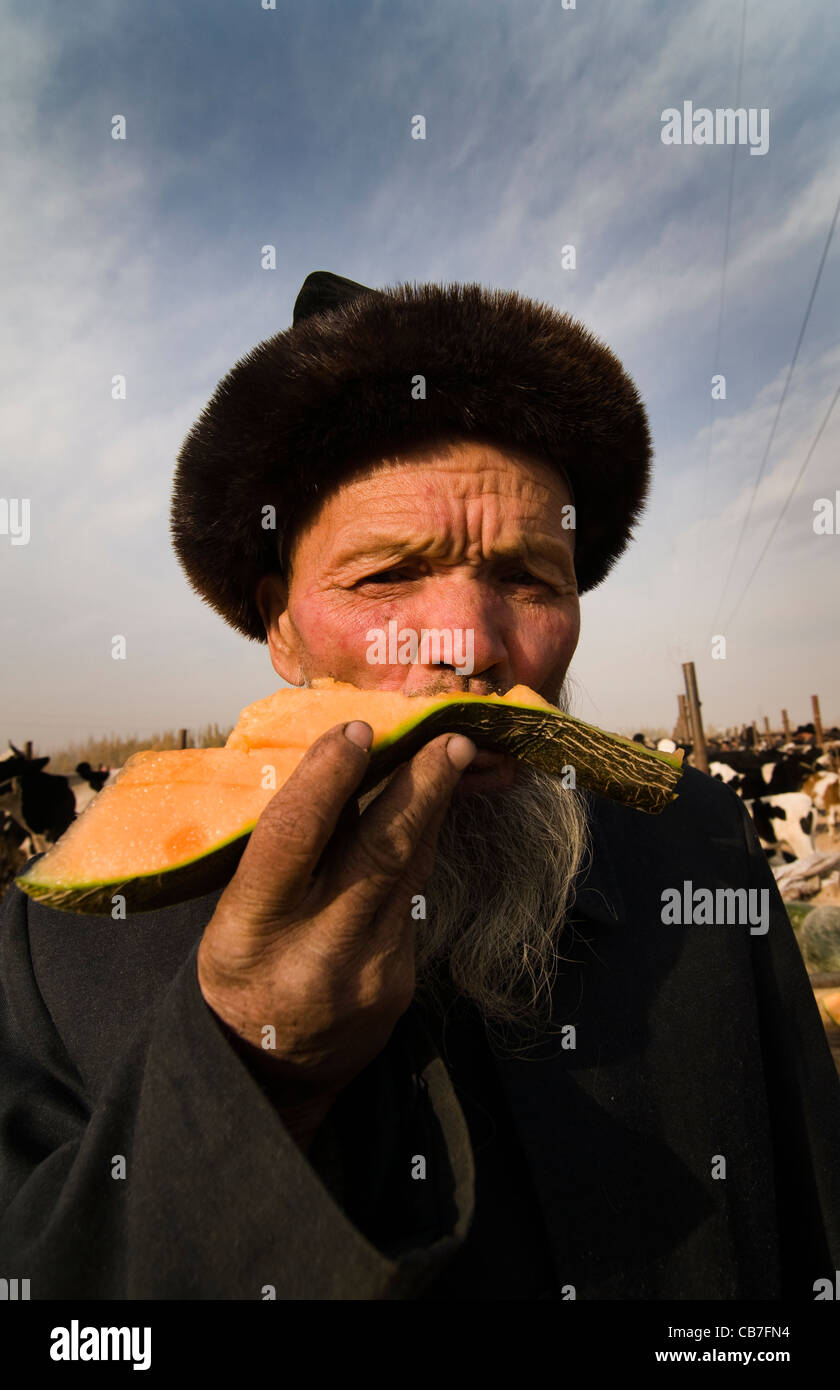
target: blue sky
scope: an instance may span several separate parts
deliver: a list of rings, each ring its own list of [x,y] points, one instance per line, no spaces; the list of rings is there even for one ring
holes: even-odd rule
[[[727,622],[840,380],[840,236],[833,242],[738,562],[719,602],[840,189],[840,114],[835,91],[840,45],[827,3],[749,0],[740,105],[770,109],[770,150],[757,157],[744,146],[664,146],[659,136],[664,107],[735,105],[741,4],[579,0],[576,7],[508,0],[279,1],[273,12],[254,0],[85,0],[84,6],[3,0],[0,99],[4,170],[1,205],[3,451],[1,496],[31,498],[32,536],[25,547],[0,536],[4,678],[0,692],[0,742],[32,738],[43,751],[91,733],[228,722],[278,684],[264,648],[239,637],[192,594],[168,545],[168,506],[176,452],[217,382],[254,344],[289,326],[295,295],[308,272],[325,268],[371,285],[462,279],[519,291],[573,313],[614,349],[637,384],[648,410],[655,448],[653,496],[633,546],[604,585],[582,600],[583,635],[572,668],[579,716],[621,731],[672,723],[684,660],[696,661],[707,724],[727,725],[789,710],[795,723],[810,718],[810,693],[820,692],[825,720],[839,723],[840,537],[813,534],[813,502],[839,488],[840,408],[833,415],[766,558],[732,623]],[[720,347],[715,359],[730,178],[732,206]],[[711,402],[712,372],[726,373],[727,400]],[[262,244],[277,246],[277,270],[260,269]],[[126,374],[127,400],[110,399],[113,374]],[[127,660],[110,658],[113,634],[126,635]],[[110,139],[113,114],[127,118],[127,140]],[[726,661],[710,658],[713,634],[727,637]],[[410,139],[414,114],[426,116],[427,140]],[[576,270],[562,269],[561,247],[576,246]]]

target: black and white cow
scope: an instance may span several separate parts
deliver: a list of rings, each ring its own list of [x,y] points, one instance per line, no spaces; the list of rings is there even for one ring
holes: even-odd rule
[[[768,750],[758,753],[736,750],[722,753],[709,766],[710,775],[728,785],[743,799],[752,801],[770,795],[786,794],[799,791],[808,775],[814,771],[814,762],[800,752],[785,754],[779,750]]]
[[[58,839],[76,817],[76,802],[67,777],[46,773],[42,770],[49,761],[49,757],[29,759],[11,743],[9,751],[0,758],[0,807],[29,837],[34,851],[46,850],[47,844]]]
[[[801,791],[804,780],[814,771],[816,750],[809,749],[786,755],[776,750],[761,754],[761,774],[766,784],[768,794],[783,794]]]
[[[785,860],[806,858],[814,853],[814,805],[811,797],[801,791],[758,798],[746,803],[754,824],[760,843],[768,855],[780,853]]]
[[[81,814],[103,787],[109,785],[115,777],[119,769],[103,768],[96,770],[92,769],[89,763],[83,762],[77,765],[75,773],[70,775],[68,779],[70,789],[74,797],[77,816]]]

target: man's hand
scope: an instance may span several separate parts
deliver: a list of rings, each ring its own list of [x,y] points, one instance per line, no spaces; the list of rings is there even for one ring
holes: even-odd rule
[[[352,795],[367,770],[372,732],[367,724],[356,721],[330,730],[313,745],[258,820],[235,873],[204,932],[197,957],[198,979],[205,1001],[249,1053],[271,1085],[285,1120],[301,1147],[306,1149],[339,1092],[382,1051],[398,1019],[410,1005],[415,990],[413,896],[421,892],[433,866],[437,837],[456,785],[477,749],[461,735],[440,735],[404,766],[360,817]],[[262,1050],[266,1024],[275,1029],[275,1050]]]

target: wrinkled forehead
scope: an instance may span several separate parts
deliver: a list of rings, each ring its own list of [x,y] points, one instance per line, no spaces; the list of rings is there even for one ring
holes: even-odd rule
[[[311,526],[329,506],[354,489],[368,504],[375,503],[384,474],[404,473],[409,488],[431,474],[435,475],[434,497],[438,500],[449,492],[453,499],[469,495],[472,483],[488,473],[508,479],[510,499],[529,486],[553,495],[559,505],[574,501],[574,492],[568,475],[560,463],[478,442],[447,442],[433,448],[407,452],[358,465],[343,476],[329,492],[311,501],[305,509],[287,518],[284,526],[278,525],[277,554],[280,566],[284,569],[291,556],[296,538],[304,526]],[[417,508],[416,516],[418,529],[429,527],[430,515],[424,515],[420,488],[412,502]],[[564,541],[574,540],[574,531],[564,533]],[[504,506],[504,486],[501,490],[501,505]]]

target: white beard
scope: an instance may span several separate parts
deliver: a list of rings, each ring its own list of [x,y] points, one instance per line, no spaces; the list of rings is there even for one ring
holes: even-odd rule
[[[476,1006],[483,1021],[507,1050],[509,1033],[520,1044],[525,1030],[536,1041],[550,1031],[551,990],[557,971],[575,879],[591,848],[586,803],[580,790],[564,787],[559,777],[520,762],[513,785],[453,798],[439,834],[434,866],[424,888],[426,916],[415,924],[415,971],[417,996],[445,1013],[451,987]],[[568,713],[571,680],[567,677],[556,700],[557,708]],[[397,772],[359,799],[362,813]]]
[[[475,792],[454,799],[440,832],[433,871],[425,886],[426,919],[417,922],[415,955],[418,996],[441,1005],[440,979],[446,973],[457,992],[473,1002],[482,1018],[502,1039],[511,1027],[521,1040],[523,1027],[538,1037],[550,1025],[551,991],[557,970],[575,880],[590,846],[586,801],[579,790],[564,787],[559,777],[520,763],[514,784],[488,793]],[[568,681],[559,692],[557,708],[567,710],[569,699]]]
[[[515,784],[490,794],[474,793],[454,801],[440,832],[434,868],[425,888],[427,918],[417,922],[415,955],[418,995],[439,1000],[438,980],[443,969],[459,994],[473,1001],[486,1024],[532,1028],[537,1034],[548,1026],[551,1008],[551,990],[561,958],[559,947],[575,879],[590,845],[585,802],[580,791],[564,788],[560,779],[531,766],[519,765]]]

